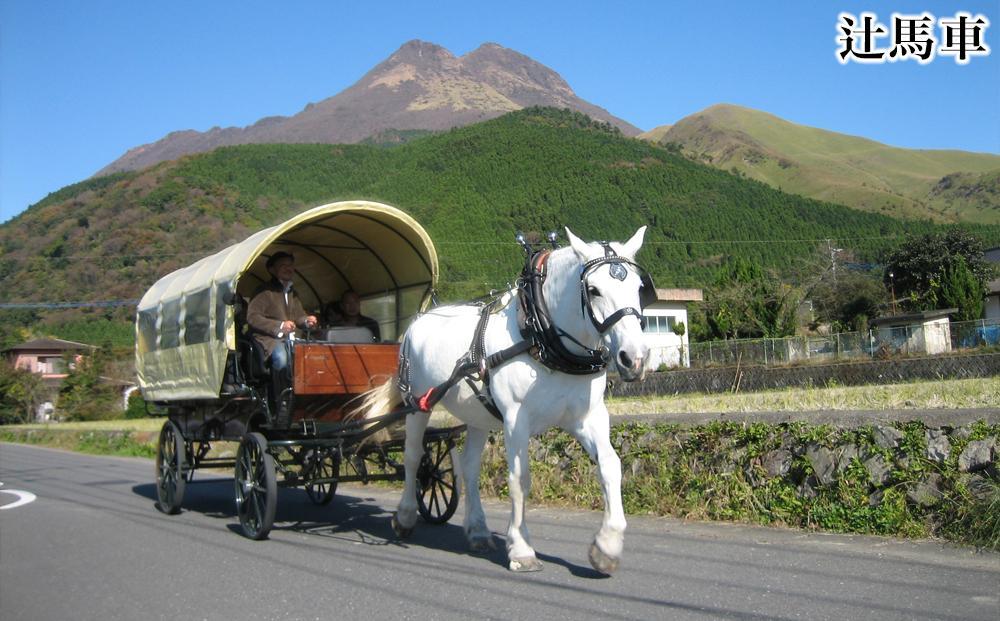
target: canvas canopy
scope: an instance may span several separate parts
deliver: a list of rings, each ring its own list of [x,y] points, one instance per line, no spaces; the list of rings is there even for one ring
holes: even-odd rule
[[[383,339],[395,339],[428,303],[439,273],[436,251],[426,231],[411,217],[395,207],[367,201],[346,201],[315,207],[159,279],[145,294],[138,305],[136,327],[136,369],[145,399],[157,401],[214,398],[219,394],[228,353],[237,347],[232,299],[234,293],[248,300],[270,277],[264,263],[278,250],[295,255],[295,288],[307,311],[318,313],[326,304],[337,301],[345,290],[353,289],[362,299],[362,312],[379,320]]]

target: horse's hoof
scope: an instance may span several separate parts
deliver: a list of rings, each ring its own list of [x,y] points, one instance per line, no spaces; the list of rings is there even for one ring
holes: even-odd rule
[[[599,549],[596,543],[592,543],[589,552],[589,560],[593,568],[597,571],[606,575],[610,575],[616,571],[618,567],[620,559],[608,555]]]
[[[468,543],[470,552],[474,554],[486,554],[497,549],[496,543],[493,540],[492,536],[480,536],[471,538]]]
[[[518,558],[510,559],[509,564],[509,570],[520,573],[525,572],[534,572],[541,571],[543,567],[542,563],[535,557],[524,557],[522,558]]]
[[[393,513],[391,520],[391,525],[394,532],[398,538],[405,539],[410,537],[413,531],[413,527],[403,527],[397,519],[397,514]]]

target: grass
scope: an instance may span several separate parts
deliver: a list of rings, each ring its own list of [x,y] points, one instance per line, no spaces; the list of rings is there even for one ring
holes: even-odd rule
[[[144,432],[158,432],[166,419],[162,417],[152,417],[148,418],[104,420],[100,421],[66,422],[54,423],[37,423],[7,426],[6,429],[40,430],[55,429],[70,431],[121,431]]]
[[[47,427],[31,428],[24,426],[8,426],[0,427],[0,441],[36,445],[90,454],[136,457],[154,458],[156,453],[156,436],[139,438],[134,431],[109,428],[103,429],[65,429],[60,425],[51,425]]]
[[[686,118],[673,126],[673,131],[651,131],[652,139],[681,142],[688,150],[703,151],[715,157],[711,165],[727,170],[734,168],[746,175],[788,192],[846,205],[866,211],[890,213],[898,217],[991,223],[997,223],[996,211],[969,201],[960,201],[953,205],[929,191],[945,176],[960,171],[967,172],[974,185],[989,184],[989,177],[1000,165],[997,155],[947,150],[920,150],[896,148],[861,138],[796,124],[763,112],[732,105],[716,105],[697,114],[701,122]],[[706,120],[713,131],[706,131],[703,124]]]
[[[754,393],[689,394],[640,398],[616,398],[608,400],[608,409],[614,415],[680,413],[760,412],[879,410],[962,409],[997,407],[1000,402],[1000,376],[982,379],[923,381],[891,385],[781,389]]]

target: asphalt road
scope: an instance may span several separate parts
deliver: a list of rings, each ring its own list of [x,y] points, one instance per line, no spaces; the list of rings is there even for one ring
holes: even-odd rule
[[[1000,619],[1000,555],[930,542],[909,542],[873,537],[808,534],[795,531],[630,516],[623,565],[614,577],[601,577],[588,567],[587,546],[600,521],[599,513],[535,508],[527,518],[545,570],[536,574],[513,574],[506,569],[501,535],[496,536],[500,551],[487,557],[466,554],[459,512],[448,526],[419,526],[412,539],[400,543],[392,537],[388,517],[397,500],[395,491],[371,487],[344,487],[330,507],[313,507],[302,490],[281,490],[276,526],[268,541],[253,542],[236,533],[231,480],[206,476],[189,486],[182,514],[167,517],[154,509],[153,464],[150,460],[97,457],[2,443],[0,455],[0,616],[4,621],[60,619],[549,619]],[[491,502],[486,509],[494,532],[505,530],[507,505]],[[35,493],[36,500],[4,510],[23,497],[15,491]]]

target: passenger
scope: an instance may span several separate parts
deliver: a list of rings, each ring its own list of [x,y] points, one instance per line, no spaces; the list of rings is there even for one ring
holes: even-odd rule
[[[379,323],[374,319],[360,314],[360,298],[357,293],[352,290],[347,290],[341,297],[338,312],[328,309],[328,316],[330,320],[330,325],[337,327],[365,327],[371,331],[376,341],[381,341]]]
[[[297,328],[314,328],[317,324],[317,317],[306,313],[293,288],[293,279],[295,274],[294,255],[280,250],[267,259],[266,268],[273,278],[262,287],[249,304],[247,312],[247,321],[253,336],[264,349],[270,362],[272,379],[272,397],[276,405],[280,405],[279,397],[292,384],[288,372],[290,350],[288,345]],[[285,414],[278,406],[279,417]]]

